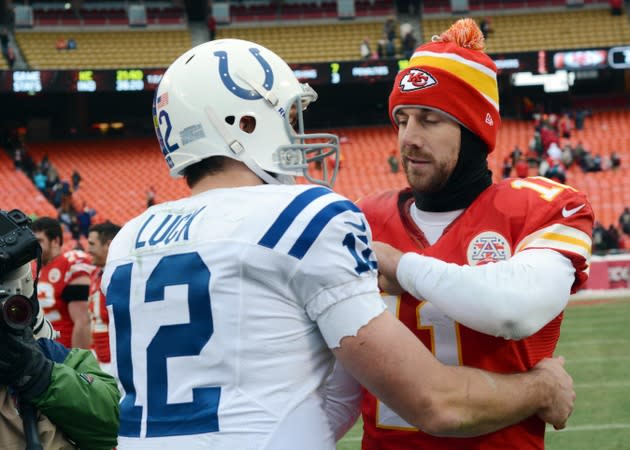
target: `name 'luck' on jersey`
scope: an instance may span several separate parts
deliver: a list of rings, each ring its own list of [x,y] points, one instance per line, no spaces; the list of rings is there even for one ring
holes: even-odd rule
[[[353,325],[352,334],[386,308],[376,293],[376,265],[369,242],[371,232],[363,215],[353,203],[323,187],[266,185],[249,187],[210,190],[187,199],[156,205],[123,227],[111,244],[101,287],[107,296],[113,369],[126,392],[121,404],[120,450],[180,448],[188,450],[283,449],[335,450],[335,441],[325,415],[321,387],[331,369],[333,358],[326,328],[321,321],[330,308],[352,305],[353,299],[374,293],[374,306],[363,307],[342,320]],[[353,316],[364,317],[358,323]]]
[[[444,231],[442,236],[431,246],[409,213],[414,197],[409,189],[366,197],[360,204],[372,228],[374,240],[384,241],[405,252],[415,252],[455,264],[472,266],[506,260],[517,253],[529,249],[550,249],[558,252],[570,259],[575,269],[574,293],[587,279],[591,248],[593,213],[585,195],[568,186],[540,177],[522,179],[508,179],[489,187],[458,217]],[[543,358],[552,356],[560,334],[561,314],[532,336],[516,341],[488,335],[472,330],[453,320],[430,303],[405,294],[385,297],[389,309],[445,364],[476,367],[499,373],[523,372],[531,368]],[[484,436],[472,438],[435,438],[412,427],[367,391],[362,406],[364,425],[363,450],[404,450],[409,449],[456,450],[463,449],[492,450],[497,449],[544,450],[544,422],[536,416],[512,426]]]

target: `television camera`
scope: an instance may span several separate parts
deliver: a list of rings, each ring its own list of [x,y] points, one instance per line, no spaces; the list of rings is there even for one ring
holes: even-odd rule
[[[43,314],[41,314],[37,298],[35,282],[30,262],[38,258],[38,267],[40,251],[39,243],[30,228],[30,219],[20,210],[14,209],[10,211],[0,210],[0,327],[5,327],[8,331],[20,334],[25,328],[32,326],[34,334],[41,329],[44,324]]]

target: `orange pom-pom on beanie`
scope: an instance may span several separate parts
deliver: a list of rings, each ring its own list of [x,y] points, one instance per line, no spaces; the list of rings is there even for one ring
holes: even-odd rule
[[[472,19],[459,19],[446,31],[439,36],[434,36],[432,41],[417,48],[410,60],[407,68],[399,72],[395,80],[389,99],[389,111],[391,120],[396,128],[395,113],[400,107],[422,107],[443,112],[477,135],[487,144],[488,152],[494,150],[498,129],[500,125],[499,103],[496,66],[492,60],[484,51],[484,39],[480,29]]]

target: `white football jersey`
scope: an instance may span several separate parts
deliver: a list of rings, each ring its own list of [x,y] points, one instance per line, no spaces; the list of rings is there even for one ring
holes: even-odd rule
[[[356,335],[358,329],[386,309],[377,291],[375,256],[370,248],[371,234],[363,213],[350,201],[326,188],[310,186],[265,185],[213,190],[185,199],[156,205],[125,225],[111,244],[102,284],[109,308],[112,366],[124,390],[118,449],[255,450],[334,450],[334,436],[326,419],[321,387],[332,367],[333,357],[329,347],[336,347],[343,336]]]

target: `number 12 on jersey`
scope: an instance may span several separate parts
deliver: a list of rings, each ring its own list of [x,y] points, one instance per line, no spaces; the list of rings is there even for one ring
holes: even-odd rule
[[[199,434],[219,431],[218,410],[221,387],[201,387],[192,389],[192,401],[184,403],[168,403],[169,384],[181,382],[181,377],[169,376],[167,362],[170,357],[197,356],[210,339],[214,331],[209,290],[211,273],[197,252],[165,256],[160,260],[145,282],[144,303],[165,301],[165,287],[186,285],[189,323],[160,326],[146,348],[146,364],[143,369],[135,366],[132,357],[132,338],[135,332],[130,311],[131,292],[138,292],[138,280],[132,277],[133,263],[118,266],[113,273],[107,294],[107,300],[112,306],[116,340],[116,357],[119,379],[125,391],[125,395],[120,405],[120,435],[131,437],[155,437]],[[136,404],[137,390],[141,385],[146,386],[146,401],[141,405]]]

